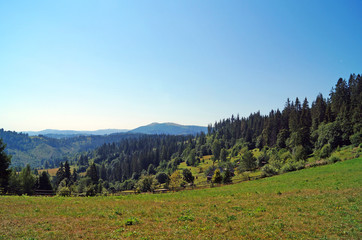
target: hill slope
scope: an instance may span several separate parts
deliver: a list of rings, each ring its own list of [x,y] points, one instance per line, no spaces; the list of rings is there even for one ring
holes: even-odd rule
[[[128,132],[134,133],[153,134],[160,134],[179,135],[195,135],[198,133],[203,132],[207,133],[207,127],[188,125],[181,125],[173,123],[151,123],[151,124],[144,126],[139,127]]]
[[[129,196],[99,197],[91,198],[57,198],[5,196],[0,203],[0,207],[3,218],[0,219],[0,226],[5,226],[16,221],[17,226],[10,228],[0,227],[0,237],[5,239],[26,238],[53,239],[71,235],[74,238],[106,239],[121,238],[144,239],[152,238],[159,239],[361,239],[361,220],[360,208],[362,201],[362,179],[360,175],[362,168],[362,157],[330,165],[312,168],[254,181],[215,188],[164,194],[144,194]]]
[[[38,167],[42,166],[44,161],[52,161],[84,151],[88,151],[100,146],[105,143],[109,143],[118,142],[122,139],[139,136],[139,134],[127,133],[119,133],[101,136],[96,135],[88,136],[80,136],[69,138],[56,139],[43,136],[29,136],[26,134],[9,131],[0,130],[0,139],[1,137],[7,146],[5,150],[8,154],[12,155],[12,166],[24,166],[29,163],[33,167]]]

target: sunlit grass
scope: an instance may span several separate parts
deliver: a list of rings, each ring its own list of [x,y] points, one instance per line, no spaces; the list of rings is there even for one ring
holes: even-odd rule
[[[97,239],[120,239],[124,238],[137,239],[243,239],[361,239],[361,220],[360,212],[362,179],[360,175],[362,168],[360,158],[330,165],[312,168],[268,178],[215,188],[163,194],[147,194],[122,196],[83,198],[8,196],[0,196],[0,239],[61,239],[74,238]]]

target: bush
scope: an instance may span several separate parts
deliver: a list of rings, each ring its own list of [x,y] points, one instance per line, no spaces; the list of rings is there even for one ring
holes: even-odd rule
[[[86,189],[86,196],[95,196],[96,194],[95,188],[94,185],[89,185],[91,186],[87,186]]]
[[[67,187],[61,187],[58,191],[58,195],[61,196],[70,196],[71,194],[71,192],[69,188]]]
[[[362,136],[362,131],[360,131],[350,136],[350,138],[349,138],[351,142],[354,146],[358,146],[358,144],[361,148]]]
[[[325,144],[322,148],[320,153],[320,157],[323,158],[328,158],[330,155],[332,151],[331,145],[329,144]]]
[[[158,173],[157,173],[156,177],[157,181],[161,184],[165,183],[169,181],[169,177],[166,173],[162,172]]]
[[[136,217],[133,217],[126,219],[124,223],[126,226],[133,225],[137,224],[139,221]]]
[[[278,170],[276,168],[269,164],[265,165],[264,167],[262,167],[261,171],[262,169],[262,175],[263,177],[267,177],[271,176],[276,175],[278,174]]]
[[[294,160],[295,159],[297,161],[301,160],[305,160],[307,158],[308,154],[307,149],[301,145],[299,145],[293,149]]]
[[[217,168],[214,173],[214,174],[212,178],[212,182],[215,183],[221,183],[223,179],[221,175],[220,170]]]
[[[330,163],[335,163],[341,161],[341,159],[335,156],[333,156],[329,158],[328,161]]]
[[[301,162],[290,162],[286,163],[286,164],[282,166],[281,171],[282,173],[294,171],[299,170],[304,168],[304,164]]]
[[[158,182],[155,177],[156,176],[150,175],[143,175],[138,181],[135,186],[139,191],[144,192],[151,192],[155,189],[158,184]]]

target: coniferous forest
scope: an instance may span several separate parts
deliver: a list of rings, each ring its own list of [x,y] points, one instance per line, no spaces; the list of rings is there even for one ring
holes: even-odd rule
[[[33,169],[28,165],[21,169],[11,168],[11,157],[5,153],[6,142],[0,141],[0,187],[2,193],[13,194],[33,194],[41,190],[53,191],[61,195],[90,195],[114,193],[125,190],[134,190],[140,192],[152,191],[158,188],[176,189],[186,185],[194,185],[194,177],[188,169],[178,170],[180,164],[184,163],[190,167],[196,167],[203,164],[205,157],[209,156],[213,163],[202,175],[212,183],[231,183],[233,175],[247,172],[260,171],[262,177],[274,175],[303,168],[310,164],[310,159],[318,160],[339,161],[335,158],[330,158],[332,151],[347,145],[359,146],[362,141],[362,88],[361,75],[352,74],[347,80],[340,78],[327,97],[320,94],[314,99],[287,99],[283,109],[271,110],[268,115],[263,115],[259,112],[252,113],[248,117],[232,116],[209,125],[207,133],[202,132],[197,135],[149,135],[141,134],[123,138],[118,142],[106,143],[96,149],[80,152],[55,163],[58,168],[55,176],[50,176],[46,170],[40,171]]]

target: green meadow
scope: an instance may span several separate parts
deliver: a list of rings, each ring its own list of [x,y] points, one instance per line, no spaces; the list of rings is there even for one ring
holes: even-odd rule
[[[362,239],[362,230],[360,209],[362,196],[362,157],[333,164],[307,169],[267,178],[230,185],[199,190],[191,190],[161,194],[145,194],[121,196],[87,197],[52,197],[0,196],[0,239]]]

